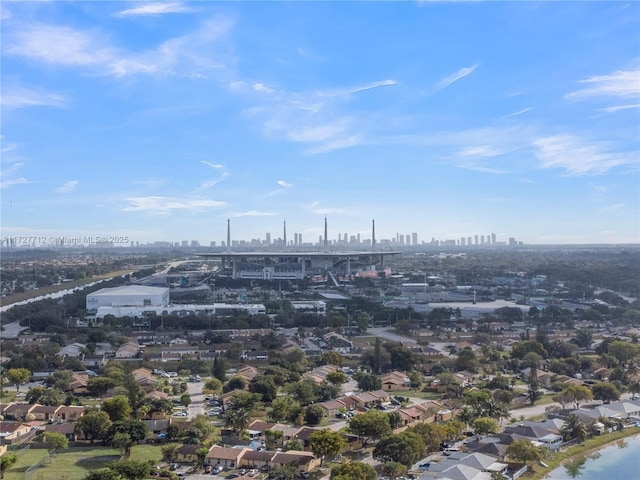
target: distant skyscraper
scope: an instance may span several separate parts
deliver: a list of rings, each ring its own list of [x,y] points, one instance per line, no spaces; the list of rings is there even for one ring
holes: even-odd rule
[[[373,219],[372,222],[372,249],[375,249],[376,245],[375,230],[375,219]]]
[[[324,224],[324,249],[327,250],[328,250],[328,236],[327,219],[325,215]]]
[[[480,244],[478,242],[478,235],[475,235],[475,245],[476,245]]]
[[[467,245],[472,245],[472,237],[468,237],[467,240]]]
[[[287,239],[286,224],[286,220],[284,220],[283,229],[283,237],[284,245],[286,248],[287,244]]]
[[[271,245],[271,236],[269,232],[267,232],[265,236],[265,241],[266,245]]]
[[[226,243],[227,249],[230,249],[231,245],[231,241],[230,224],[230,219],[228,219],[227,234],[227,241]]]
[[[466,244],[466,241],[465,237],[461,237],[460,241],[460,245],[463,246],[467,245]]]
[[[497,234],[493,233],[491,235],[491,244],[494,245],[496,244],[496,235]]]
[[[414,232],[410,235],[412,235],[412,245],[414,245],[414,246],[418,244],[418,234],[415,232]]]

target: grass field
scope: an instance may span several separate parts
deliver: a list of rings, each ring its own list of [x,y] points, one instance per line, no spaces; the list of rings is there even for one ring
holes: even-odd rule
[[[1,303],[2,306],[8,305],[40,296],[55,293],[64,290],[72,289],[83,286],[87,284],[101,280],[112,278],[133,272],[133,270],[122,270],[118,271],[112,272],[106,274],[83,279],[71,282],[67,282],[59,285],[53,285],[30,291],[18,293],[2,298]]]
[[[108,463],[119,459],[121,455],[118,449],[98,447],[79,447],[66,450],[56,454],[52,457],[50,463],[46,463],[41,467],[30,472],[29,480],[83,480],[88,472],[103,467]],[[26,470],[47,455],[47,451],[43,449],[31,449],[20,455],[15,466],[5,473],[5,480],[24,480]]]
[[[160,445],[137,445],[132,447],[129,458],[133,460],[140,461],[146,461],[150,460],[154,463],[159,463],[162,459],[162,453]]]

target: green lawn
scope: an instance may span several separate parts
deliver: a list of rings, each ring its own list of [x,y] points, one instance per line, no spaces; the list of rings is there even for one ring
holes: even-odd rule
[[[160,445],[137,445],[132,447],[129,458],[133,460],[140,461],[146,461],[151,460],[155,464],[161,462],[162,458],[162,453]]]
[[[120,449],[97,447],[77,447],[62,451],[51,458],[51,462],[45,464],[36,470],[32,471],[31,480],[83,480],[88,472],[103,467],[108,463],[120,459]],[[28,468],[46,455],[46,449],[33,449],[26,452],[18,457],[18,462],[5,475],[5,480],[24,480],[24,473]]]

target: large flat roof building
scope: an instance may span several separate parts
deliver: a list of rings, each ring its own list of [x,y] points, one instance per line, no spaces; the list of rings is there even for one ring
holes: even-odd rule
[[[101,307],[161,307],[169,304],[169,295],[170,289],[165,287],[155,287],[139,285],[130,285],[121,287],[109,288],[104,288],[92,293],[88,294],[86,298],[86,307],[88,311],[96,311]]]

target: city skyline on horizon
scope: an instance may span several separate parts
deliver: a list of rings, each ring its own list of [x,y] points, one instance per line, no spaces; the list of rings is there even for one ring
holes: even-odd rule
[[[282,224],[312,244],[323,234],[322,217],[329,216],[331,234],[370,235],[372,217],[376,219],[376,239],[416,233],[420,241],[460,239],[495,233],[499,242],[514,237],[528,245],[635,244],[640,242],[640,4],[612,2],[245,2],[113,2],[5,2],[0,6],[2,33],[2,152],[0,170],[2,237],[116,237],[138,242],[197,240],[204,245],[225,240],[226,219],[232,219],[234,239],[282,237]]]

